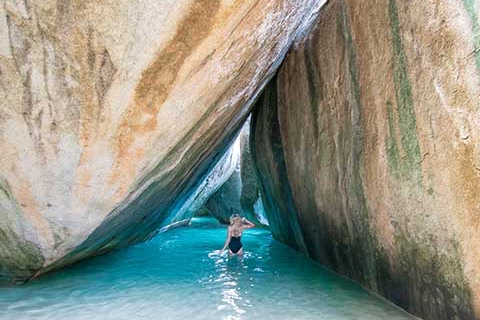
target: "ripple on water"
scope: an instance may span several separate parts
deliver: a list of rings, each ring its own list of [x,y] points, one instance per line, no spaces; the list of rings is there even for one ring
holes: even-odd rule
[[[71,320],[172,319],[229,319],[233,320],[262,319],[280,319],[377,320],[383,319],[398,320],[413,318],[384,301],[370,294],[354,283],[337,276],[305,258],[300,254],[273,240],[269,232],[258,229],[248,230],[242,238],[246,252],[242,259],[215,254],[214,251],[223,245],[226,230],[210,219],[196,219],[189,228],[176,229],[159,235],[149,242],[107,255],[87,260],[19,287],[0,288],[0,319],[5,320],[18,320],[27,319],[44,320],[67,319]]]

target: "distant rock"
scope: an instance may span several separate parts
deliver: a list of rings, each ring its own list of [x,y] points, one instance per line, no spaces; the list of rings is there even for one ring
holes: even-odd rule
[[[244,216],[259,226],[268,224],[264,216],[262,201],[251,154],[250,155],[249,142],[250,121],[247,121],[243,127],[238,138],[241,152],[241,156],[238,159],[235,169],[229,179],[209,198],[204,207],[209,213],[223,223],[229,223],[229,218],[232,214],[236,213]]]
[[[178,203],[178,207],[172,206],[174,207],[169,208],[170,215],[162,222],[162,225],[167,226],[173,223],[189,219],[202,209],[208,199],[228,182],[236,170],[240,161],[241,150],[240,149],[240,137],[238,136],[232,145],[218,162],[212,168],[204,179],[188,198]]]

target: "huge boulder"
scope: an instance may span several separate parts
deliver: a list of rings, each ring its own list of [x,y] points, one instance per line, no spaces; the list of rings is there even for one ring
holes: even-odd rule
[[[308,253],[310,257],[338,272],[354,279],[414,314],[430,320],[480,319],[480,116],[479,112],[480,82],[479,1],[334,0],[325,7],[312,31],[294,45],[275,78],[260,99],[253,120],[253,153],[260,178],[267,216],[275,236]]]
[[[294,38],[309,27],[324,1],[310,0],[247,0],[109,1],[87,0],[60,1],[50,0],[3,0],[0,8],[0,281],[22,281],[78,260],[146,240],[174,214],[172,210],[188,200],[226,150],[245,120],[257,93],[275,71]]]

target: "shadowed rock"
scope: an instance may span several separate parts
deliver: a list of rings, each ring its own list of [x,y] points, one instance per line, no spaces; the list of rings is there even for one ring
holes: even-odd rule
[[[338,272],[354,279],[414,314],[431,320],[480,319],[480,228],[479,219],[480,195],[479,150],[480,134],[478,106],[480,91],[478,1],[412,1],[336,0],[326,5],[312,31],[295,45],[259,101],[253,118],[252,143],[257,169],[260,173],[265,207],[272,231],[276,237],[299,248],[302,240],[309,256]],[[303,237],[292,237],[292,229]]]

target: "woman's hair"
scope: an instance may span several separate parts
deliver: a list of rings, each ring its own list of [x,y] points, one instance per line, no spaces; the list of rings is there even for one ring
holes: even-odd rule
[[[232,214],[230,217],[230,224],[232,228],[232,232],[235,237],[237,237],[240,235],[241,231],[241,218],[239,214]]]
[[[241,222],[241,218],[239,214],[232,214],[230,217],[230,224],[233,225],[235,223]]]

